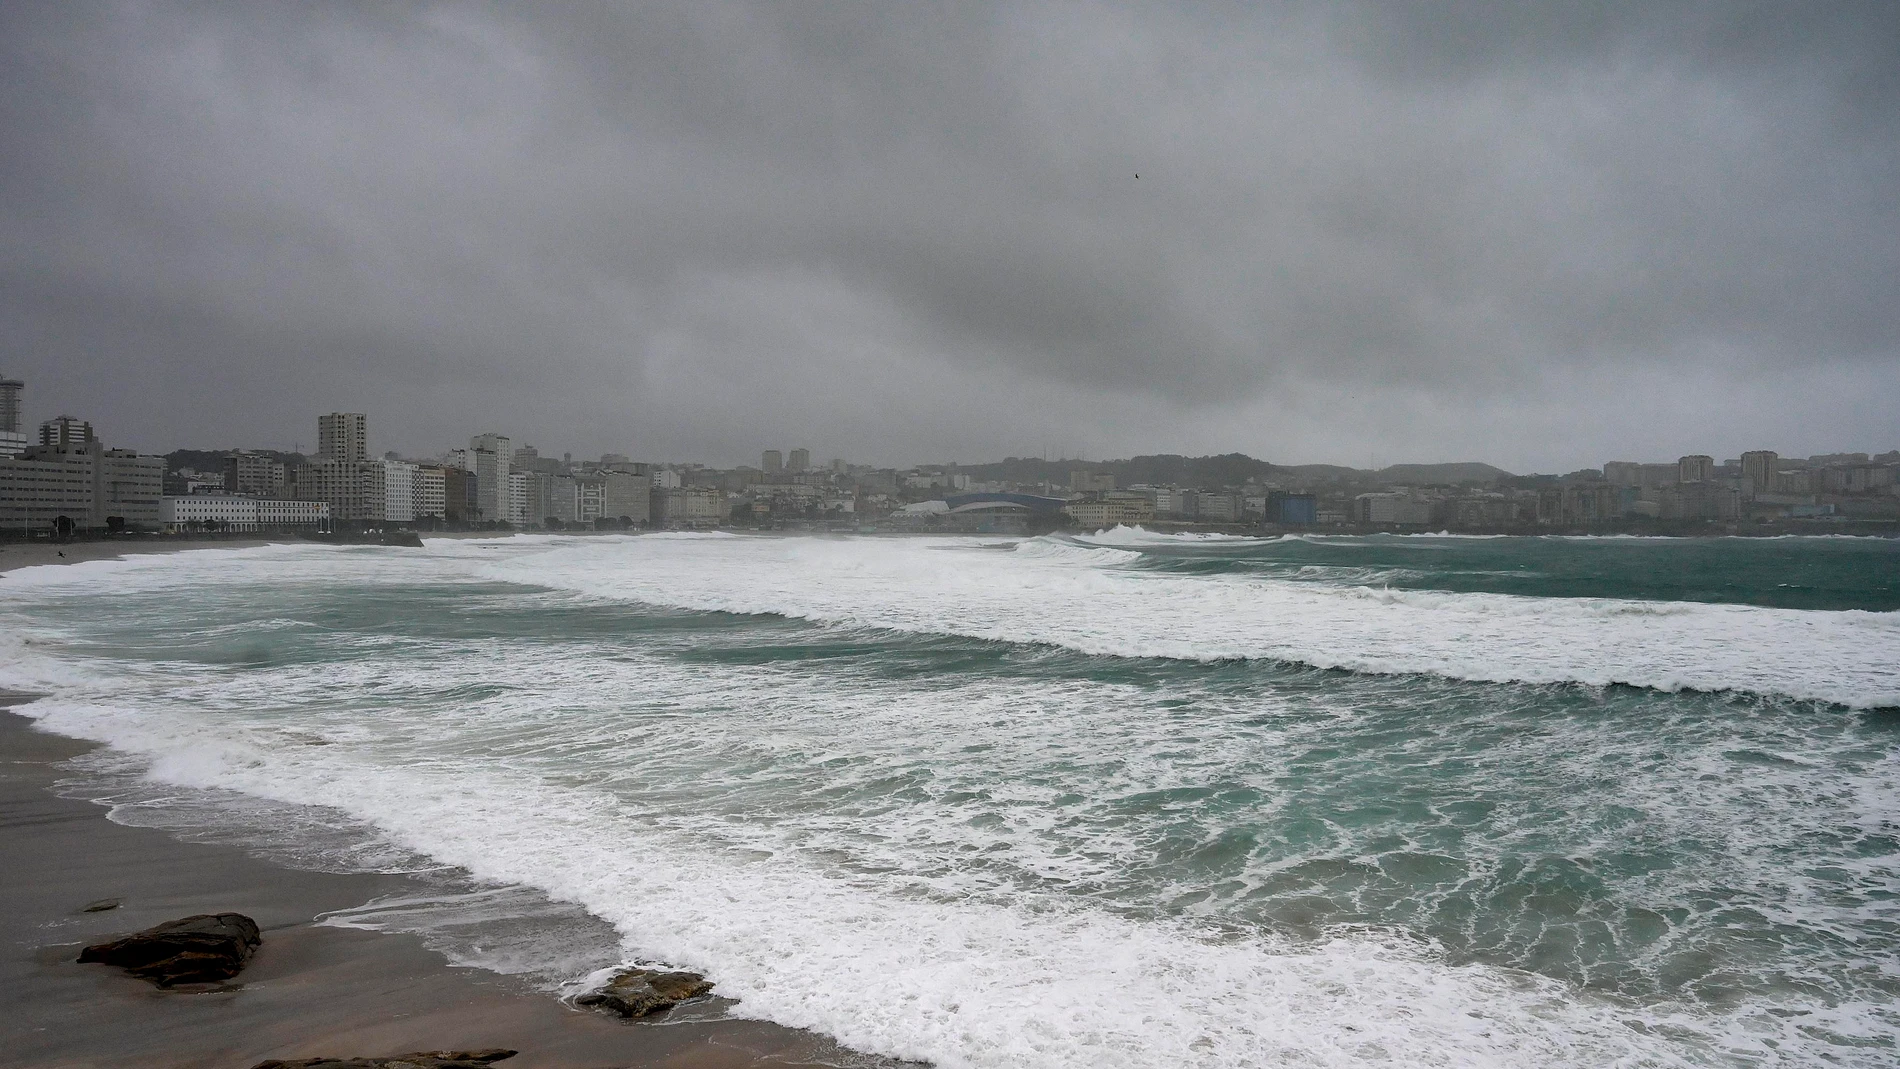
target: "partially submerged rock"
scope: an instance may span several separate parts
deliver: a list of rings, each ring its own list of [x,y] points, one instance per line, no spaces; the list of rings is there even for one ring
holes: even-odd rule
[[[82,963],[100,963],[118,966],[163,988],[183,983],[212,983],[230,979],[243,968],[262,939],[255,921],[236,912],[192,916],[169,922],[111,941],[86,947],[77,960]]]
[[[107,911],[118,908],[121,904],[122,900],[118,898],[107,898],[91,902],[82,907],[81,912],[98,912]]]
[[[577,1005],[602,1009],[630,1018],[636,1018],[669,1008],[691,998],[707,993],[714,985],[698,973],[627,967],[617,972],[599,987],[574,999]]]
[[[439,1051],[417,1052],[381,1058],[320,1058],[289,1060],[268,1060],[257,1064],[253,1069],[481,1069],[493,1062],[513,1057],[518,1051],[495,1048],[463,1051]]]

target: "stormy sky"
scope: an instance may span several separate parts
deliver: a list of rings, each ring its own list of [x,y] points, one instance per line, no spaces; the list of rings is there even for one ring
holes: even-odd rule
[[[731,464],[775,446],[870,463],[1242,451],[1282,463],[1486,460],[1520,472],[1771,447],[1790,455],[1900,446],[1900,4],[1627,3],[1161,4],[174,4],[15,0],[0,9],[0,372],[27,380],[28,418],[81,414],[114,446],[312,448],[318,412],[368,412],[373,447],[426,456],[492,429],[556,453]]]

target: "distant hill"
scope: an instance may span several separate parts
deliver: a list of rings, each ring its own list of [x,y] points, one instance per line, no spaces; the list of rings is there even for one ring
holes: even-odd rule
[[[1309,464],[1282,467],[1277,470],[1283,473],[1289,473],[1300,480],[1311,482],[1360,482],[1368,473],[1348,467],[1324,464]]]
[[[1399,464],[1380,469],[1374,475],[1380,481],[1392,484],[1430,485],[1472,483],[1490,484],[1500,479],[1513,478],[1513,473],[1478,461],[1435,464]]]
[[[1511,472],[1480,462],[1395,465],[1375,471],[1323,464],[1280,466],[1240,453],[1195,457],[1172,454],[1141,455],[1125,459],[1101,461],[1070,460],[1048,461],[1032,458],[1012,458],[1000,463],[962,466],[960,470],[979,480],[1048,481],[1055,486],[1066,486],[1073,471],[1113,475],[1119,487],[1143,484],[1210,487],[1239,486],[1252,481],[1300,484],[1389,485],[1490,484],[1501,478],[1513,478]]]

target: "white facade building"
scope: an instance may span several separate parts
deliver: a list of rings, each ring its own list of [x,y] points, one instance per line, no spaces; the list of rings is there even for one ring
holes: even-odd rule
[[[383,518],[386,522],[405,523],[412,522],[416,517],[414,497],[418,466],[408,462],[386,459],[379,462],[383,470],[383,483],[384,501]]]
[[[506,520],[517,527],[530,525],[530,514],[534,496],[530,472],[512,471],[508,476],[507,514]]]
[[[265,498],[256,500],[257,522],[260,529],[295,528],[327,528],[330,518],[330,511],[327,502]]]
[[[195,529],[208,524],[236,531],[255,531],[258,523],[257,499],[231,495],[194,494],[186,496],[165,497],[160,500],[160,524],[169,529]]]
[[[328,524],[329,508],[326,502],[300,500],[262,499],[240,495],[197,494],[161,498],[159,508],[160,524],[168,530],[212,528],[243,532],[288,528],[319,528]]]

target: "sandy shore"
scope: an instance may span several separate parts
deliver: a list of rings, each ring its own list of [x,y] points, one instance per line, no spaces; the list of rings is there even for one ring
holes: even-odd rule
[[[302,540],[286,538],[233,538],[227,539],[121,540],[79,541],[62,544],[47,542],[0,542],[0,573],[31,566],[73,564],[94,560],[121,558],[125,556],[207,549],[246,548]]]
[[[888,1064],[841,1051],[823,1037],[765,1024],[733,1020],[630,1022],[569,1007],[545,993],[492,973],[450,966],[415,937],[315,926],[313,917],[416,886],[401,876],[315,873],[282,869],[233,847],[176,841],[160,830],[113,824],[100,806],[53,794],[61,763],[90,749],[88,744],[36,731],[24,717],[0,711],[0,1005],[5,1005],[0,1066],[121,1067],[250,1066],[265,1058],[387,1055],[428,1049],[506,1047],[521,1051],[504,1068],[660,1066],[713,1068]],[[81,945],[181,916],[223,911],[248,913],[264,929],[264,945],[231,989],[207,993],[166,992],[105,966],[76,964]],[[84,904],[113,896],[124,902],[111,912],[81,913]],[[0,694],[0,707],[18,702]]]
[[[300,538],[272,536],[252,537],[234,536],[229,538],[209,537],[80,541],[62,544],[47,542],[0,542],[0,574],[16,569],[41,565],[69,565],[93,560],[118,559],[126,556],[199,550],[248,548],[277,544],[314,545],[323,544]],[[533,532],[483,531],[421,531],[424,540],[443,539],[485,540],[511,537],[515,533],[557,533],[565,535],[590,536],[596,531]],[[624,532],[605,532],[601,534],[620,534]]]

